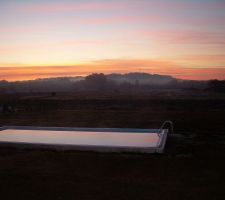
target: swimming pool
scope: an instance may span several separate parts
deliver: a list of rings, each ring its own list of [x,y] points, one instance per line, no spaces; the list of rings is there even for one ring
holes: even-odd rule
[[[105,152],[129,152],[162,153],[164,149],[168,131],[167,129],[133,129],[111,128],[89,128],[49,127],[4,126],[0,128],[0,145],[3,146],[32,147],[30,148],[44,148],[68,150],[87,150]]]

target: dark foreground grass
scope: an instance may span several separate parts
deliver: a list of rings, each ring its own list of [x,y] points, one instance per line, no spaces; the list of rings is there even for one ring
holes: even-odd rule
[[[158,97],[154,99],[151,95],[141,96],[94,96],[86,94],[80,95],[73,94],[71,98],[58,97],[52,98],[42,94],[29,97],[24,95],[13,99],[17,112],[9,114],[0,114],[0,124],[18,125],[63,126],[108,127],[158,128],[164,119],[172,119],[175,124],[175,131],[183,136],[169,138],[165,153],[161,155],[139,154],[126,154],[82,152],[76,151],[56,151],[21,149],[0,147],[0,199],[93,199],[141,199],[171,199],[175,200],[186,199],[225,199],[225,127],[224,123],[225,115],[225,101],[221,98],[191,98],[187,96],[172,98]]]

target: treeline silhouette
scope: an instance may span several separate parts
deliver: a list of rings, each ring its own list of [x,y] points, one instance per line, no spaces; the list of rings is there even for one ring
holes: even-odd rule
[[[217,80],[213,80],[209,81],[208,89],[212,91],[225,93],[225,80],[221,81]]]
[[[169,90],[173,89],[200,90],[207,90],[219,92],[225,92],[225,81],[214,80],[208,81],[201,81],[183,80],[177,79],[171,76],[143,73],[139,73],[135,73],[121,74],[112,74],[106,75],[102,73],[97,74],[97,73],[92,74],[85,77],[78,76],[76,77],[63,77],[51,78],[39,79],[27,81],[23,81],[9,82],[4,80],[0,81],[0,93],[11,93],[34,92],[52,92],[53,95],[56,92],[63,92],[86,91],[113,91],[128,92],[130,91],[135,92],[139,92],[153,90]]]

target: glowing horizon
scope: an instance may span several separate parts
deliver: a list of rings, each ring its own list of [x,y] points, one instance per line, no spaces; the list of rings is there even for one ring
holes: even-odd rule
[[[214,1],[210,0],[154,0],[117,0],[113,1],[101,0],[79,0],[75,1],[69,0],[62,1],[56,0],[41,0],[37,1],[15,0],[0,0],[0,80],[6,79],[10,81],[52,77],[86,75],[93,73],[117,73],[144,72],[154,74],[166,74],[182,79],[202,80],[215,79],[225,79],[225,2],[221,0]]]

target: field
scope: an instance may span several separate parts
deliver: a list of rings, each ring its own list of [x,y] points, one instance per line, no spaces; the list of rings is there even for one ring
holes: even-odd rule
[[[0,147],[0,192],[4,199],[106,199],[158,199],[171,199],[175,200],[186,199],[225,199],[225,191],[225,95],[196,91],[174,91],[160,92],[154,91],[147,94],[139,93],[140,94],[97,93],[91,92],[70,94],[66,93],[48,94],[44,93],[34,94],[17,94],[0,95],[0,105],[6,102],[13,107],[14,112],[0,113],[0,125],[24,125],[47,126],[94,127],[154,128],[159,128],[163,121],[168,119],[174,122],[176,135],[169,137],[165,151],[163,155],[102,153],[71,151],[60,152],[47,150],[35,150]]]

